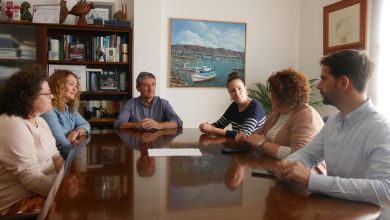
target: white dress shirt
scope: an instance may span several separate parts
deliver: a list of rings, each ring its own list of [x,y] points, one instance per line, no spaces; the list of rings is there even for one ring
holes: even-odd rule
[[[390,204],[390,124],[383,115],[379,113],[372,104],[370,99],[343,118],[340,112],[332,115],[318,135],[305,147],[288,157],[287,160],[294,161],[301,161],[306,167],[310,168],[316,165],[324,159],[327,165],[327,170],[328,176],[325,176],[312,173],[309,180],[308,189],[313,192],[317,192],[331,196],[351,200],[362,201],[376,204],[382,206]]]

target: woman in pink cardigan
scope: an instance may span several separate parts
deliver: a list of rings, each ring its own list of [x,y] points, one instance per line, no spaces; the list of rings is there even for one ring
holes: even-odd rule
[[[275,73],[270,76],[267,81],[269,86],[269,95],[271,102],[273,111],[259,131],[249,136],[242,133],[236,136],[236,141],[247,141],[254,147],[268,155],[282,160],[292,153],[303,147],[306,143],[310,142],[313,138],[320,130],[324,124],[322,118],[314,108],[307,104],[310,96],[310,88],[308,80],[304,74],[290,68]]]

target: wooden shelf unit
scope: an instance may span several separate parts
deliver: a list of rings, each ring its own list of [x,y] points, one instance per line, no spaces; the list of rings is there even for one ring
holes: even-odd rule
[[[82,26],[59,24],[42,24],[22,22],[16,22],[0,21],[0,34],[10,34],[11,36],[20,35],[18,38],[25,37],[30,41],[35,41],[36,45],[36,59],[2,59],[0,56],[0,69],[2,65],[21,68],[25,65],[31,63],[37,63],[47,69],[49,64],[62,65],[84,65],[88,68],[101,69],[105,71],[118,72],[125,73],[127,87],[126,91],[100,91],[94,92],[90,91],[82,92],[81,97],[82,100],[123,100],[123,101],[132,97],[132,39],[132,28],[127,28],[107,27],[95,25]],[[65,35],[71,35],[76,37],[79,41],[79,43],[87,43],[86,40],[99,36],[114,35],[119,36],[128,44],[127,57],[128,55],[127,62],[103,62],[95,61],[88,59],[83,61],[49,60],[48,54],[50,38],[59,39]],[[100,119],[94,119],[93,122],[99,125],[110,125],[114,119]],[[93,52],[96,50],[90,46],[89,50]],[[6,32],[11,29],[10,33]],[[25,33],[27,32],[31,32],[31,34]],[[16,39],[20,41],[22,39]]]

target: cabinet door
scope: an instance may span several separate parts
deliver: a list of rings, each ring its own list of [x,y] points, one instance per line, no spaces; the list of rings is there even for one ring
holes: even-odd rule
[[[1,24],[0,29],[0,86],[2,86],[5,80],[11,75],[25,66],[29,64],[36,63],[37,51],[36,39],[37,33],[37,29],[35,26],[19,25],[5,24]]]

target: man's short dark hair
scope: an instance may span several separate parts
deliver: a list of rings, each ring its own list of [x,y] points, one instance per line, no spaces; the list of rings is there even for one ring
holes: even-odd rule
[[[148,78],[152,78],[156,79],[156,78],[152,73],[146,72],[140,72],[136,79],[136,86],[139,86],[141,83],[143,79]]]
[[[330,70],[330,74],[331,74],[337,79],[343,76],[347,76],[353,83],[354,88],[359,92],[363,92],[366,88],[368,82],[372,75],[373,68],[373,64],[366,55],[356,50],[349,49],[334,53],[328,56],[324,57],[320,60],[320,64],[328,66]]]

